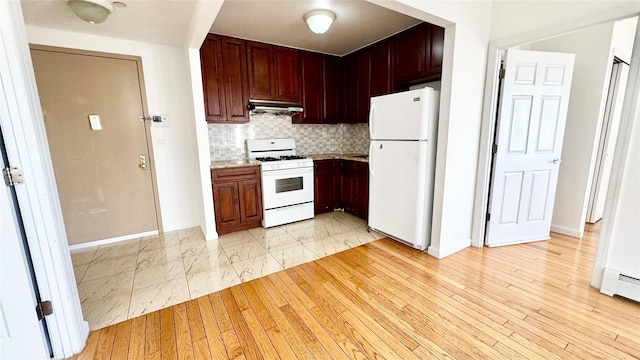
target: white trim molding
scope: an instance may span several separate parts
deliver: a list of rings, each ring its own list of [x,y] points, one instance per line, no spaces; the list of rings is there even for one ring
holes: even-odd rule
[[[114,243],[124,242],[128,240],[144,237],[158,235],[160,231],[156,230],[140,233],[127,235],[111,238],[93,241],[78,244],[70,245],[69,248],[71,252],[72,252],[84,249],[92,248],[103,245],[116,244]]]

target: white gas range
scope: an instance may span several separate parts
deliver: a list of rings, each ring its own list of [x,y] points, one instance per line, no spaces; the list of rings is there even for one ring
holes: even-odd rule
[[[247,140],[248,158],[261,161],[261,170],[262,190],[264,214],[262,224],[266,228],[307,219],[314,218],[314,173],[313,160],[296,154],[295,139],[260,139],[258,140]]]

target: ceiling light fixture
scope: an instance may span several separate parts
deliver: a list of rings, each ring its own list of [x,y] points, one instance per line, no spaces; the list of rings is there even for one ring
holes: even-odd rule
[[[335,13],[329,10],[320,9],[316,9],[308,12],[303,17],[307,23],[311,31],[317,34],[322,34],[326,32],[329,28],[336,17]]]
[[[69,0],[68,5],[77,16],[83,20],[92,24],[102,23],[114,10],[113,4],[107,0]]]

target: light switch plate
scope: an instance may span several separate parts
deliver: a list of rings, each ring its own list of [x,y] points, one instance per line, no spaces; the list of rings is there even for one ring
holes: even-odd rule
[[[91,129],[95,131],[100,130],[102,130],[101,120],[99,115],[89,115],[89,118]]]

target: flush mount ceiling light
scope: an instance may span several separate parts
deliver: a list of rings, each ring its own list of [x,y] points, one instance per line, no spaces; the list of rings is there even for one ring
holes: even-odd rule
[[[107,0],[69,0],[68,5],[77,16],[83,20],[92,24],[102,23],[114,10],[113,4]]]
[[[329,10],[320,9],[316,9],[306,13],[303,17],[307,23],[311,31],[317,34],[322,34],[326,32],[336,17],[335,13]]]

